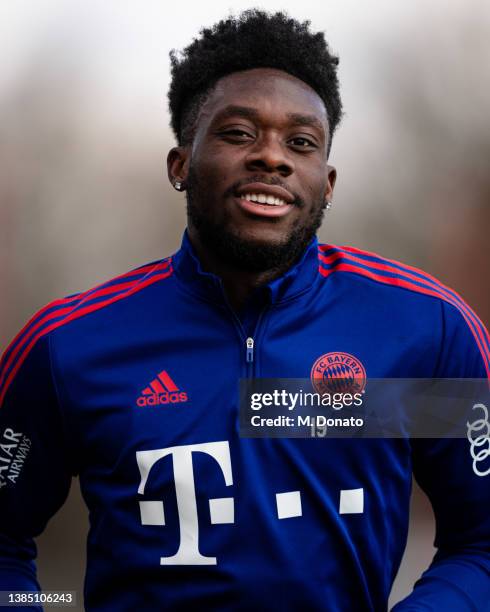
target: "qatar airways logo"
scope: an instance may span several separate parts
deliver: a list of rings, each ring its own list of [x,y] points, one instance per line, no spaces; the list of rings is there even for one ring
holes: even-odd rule
[[[6,428],[0,438],[0,489],[6,486],[10,483],[15,485],[31,448],[32,443],[30,439],[21,432],[17,432],[10,428]]]

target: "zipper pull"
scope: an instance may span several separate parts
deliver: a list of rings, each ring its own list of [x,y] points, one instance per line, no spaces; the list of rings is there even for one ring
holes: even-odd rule
[[[248,337],[246,340],[246,362],[249,363],[253,362],[254,354],[254,341],[252,337]]]

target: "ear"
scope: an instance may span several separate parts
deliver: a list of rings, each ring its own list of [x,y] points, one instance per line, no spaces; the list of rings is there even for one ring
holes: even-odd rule
[[[333,195],[334,188],[336,180],[337,174],[335,167],[327,164],[326,168],[327,172],[327,183],[325,193],[325,201],[331,202]]]
[[[173,186],[177,181],[184,185],[187,178],[190,160],[190,151],[189,147],[177,146],[170,150],[167,157],[167,168],[169,180]]]

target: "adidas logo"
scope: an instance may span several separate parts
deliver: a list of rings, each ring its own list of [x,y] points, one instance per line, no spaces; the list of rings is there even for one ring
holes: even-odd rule
[[[188,402],[188,398],[187,393],[180,391],[172,379],[164,369],[141,393],[136,402],[138,406],[156,405],[163,404]]]

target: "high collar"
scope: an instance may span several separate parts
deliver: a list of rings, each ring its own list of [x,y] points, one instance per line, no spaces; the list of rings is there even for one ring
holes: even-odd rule
[[[315,236],[309,244],[298,262],[287,270],[284,274],[260,288],[260,292],[266,292],[271,303],[277,303],[293,299],[309,290],[318,276],[318,242]],[[194,248],[191,243],[186,229],[184,233],[180,250],[173,257],[173,266],[176,274],[180,281],[184,283],[188,290],[208,300],[215,301],[222,301],[224,296],[222,281],[217,275],[204,271]]]

